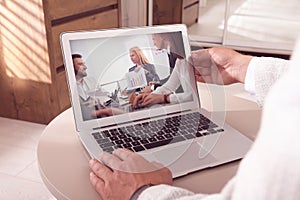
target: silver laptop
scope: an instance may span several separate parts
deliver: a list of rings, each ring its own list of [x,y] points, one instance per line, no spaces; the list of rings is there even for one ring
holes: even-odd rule
[[[202,109],[193,70],[187,61],[191,53],[186,27],[182,25],[167,25],[161,26],[89,31],[69,32],[61,34],[61,42],[71,99],[78,136],[91,157],[97,158],[101,151],[111,152],[117,148],[126,148],[138,153],[148,160],[160,162],[171,170],[174,177],[178,177],[194,171],[218,165],[242,158],[250,148],[252,141],[247,138],[224,122],[224,114],[209,113]],[[138,66],[143,66],[138,70],[143,70],[145,74],[155,73],[160,79],[153,81],[147,78],[147,86],[154,85],[156,89],[151,93],[162,94],[168,94],[171,102],[162,102],[144,105],[140,102],[135,104],[134,98],[143,92],[145,84],[139,88],[139,76],[131,73]],[[159,47],[158,42],[154,42],[153,35],[160,36],[171,35],[176,36],[175,42],[164,48]],[[143,58],[142,64],[134,64],[130,51],[133,46],[141,50],[138,55],[141,61],[141,53]],[[81,56],[81,63],[86,73],[79,72],[74,67],[72,56]],[[176,66],[171,66],[175,56]],[[137,75],[141,71],[136,70]],[[176,48],[170,46],[175,44]],[[138,87],[132,89],[133,85]],[[174,58],[170,58],[171,53]],[[130,71],[131,76],[127,76]]]

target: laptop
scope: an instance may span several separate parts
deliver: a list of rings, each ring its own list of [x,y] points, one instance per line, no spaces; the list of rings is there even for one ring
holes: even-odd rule
[[[250,148],[252,141],[225,123],[225,113],[210,113],[202,109],[192,66],[186,63],[191,53],[186,25],[164,25],[159,26],[102,30],[71,32],[61,33],[61,43],[71,100],[77,132],[80,139],[90,156],[97,159],[101,151],[111,152],[117,148],[126,148],[139,154],[149,161],[157,161],[170,169],[174,178],[199,170],[219,165],[242,158]],[[177,49],[176,55],[179,55],[167,82],[157,87],[152,93],[163,94],[168,94],[172,101],[155,103],[145,106],[139,103],[138,106],[134,106],[134,98],[141,94],[142,90],[127,90],[126,75],[134,64],[130,57],[130,48],[138,47],[141,51],[148,64],[158,74],[162,71],[166,72],[165,68],[170,69],[168,58],[158,60],[156,55],[159,49],[154,42],[153,35],[175,35],[176,39],[173,44]],[[75,72],[72,56],[74,54],[80,54],[86,66],[86,76],[78,78]],[[94,80],[94,87],[89,89],[83,101],[79,92],[81,83],[89,80]],[[165,48],[165,52],[172,53],[173,49],[170,45]],[[179,86],[184,89],[180,92],[175,91]],[[145,74],[150,73],[149,67]],[[174,78],[176,87],[172,88],[174,84]],[[154,84],[149,81],[148,85]],[[142,70],[146,69],[144,65]]]

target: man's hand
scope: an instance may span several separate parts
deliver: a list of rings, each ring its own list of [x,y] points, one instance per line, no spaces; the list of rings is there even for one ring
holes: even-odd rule
[[[139,94],[135,99],[133,103],[133,107],[136,108],[140,107],[138,106],[139,104],[143,107],[148,106],[155,104],[160,104],[164,103],[164,95],[160,94],[146,93],[142,93],[144,94]]]
[[[155,81],[150,81],[148,85],[149,86],[144,87],[141,91],[143,93],[151,93],[152,91],[151,87],[153,87],[151,86],[159,83]]]
[[[139,105],[141,105],[145,97],[149,95],[149,93],[140,93],[142,94],[138,94],[134,99],[132,103],[133,108],[135,108],[135,109],[139,107]]]
[[[152,92],[151,87],[150,85],[149,85],[145,87],[140,91],[143,93],[151,93]]]
[[[243,55],[233,50],[222,47],[215,47],[209,49],[194,51],[191,56],[191,62],[195,68],[195,72],[196,80],[200,82],[212,83],[217,84],[223,84],[225,85],[239,82],[244,83],[247,70],[249,64],[252,58],[252,56]]]
[[[90,160],[89,165],[92,171],[90,174],[90,181],[96,191],[100,194],[103,199],[129,199],[136,189],[143,185],[150,184],[156,185],[159,184],[172,184],[172,177],[171,172],[160,164],[155,162],[149,162],[142,157],[135,153],[125,149],[117,149],[111,154],[104,152],[100,154],[100,160],[104,163],[102,164],[94,159]]]
[[[125,113],[123,110],[116,108],[103,108],[98,110],[97,110],[93,112],[92,111],[92,116],[94,117],[98,117],[102,115],[110,116],[117,115]]]

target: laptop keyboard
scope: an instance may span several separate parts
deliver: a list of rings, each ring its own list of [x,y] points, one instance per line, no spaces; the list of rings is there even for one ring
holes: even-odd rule
[[[96,140],[99,145],[104,151],[111,152],[115,149],[120,148],[126,148],[132,151],[137,152],[158,147],[169,144],[179,142],[186,140],[213,134],[225,131],[221,128],[204,116],[198,112],[194,112],[177,116],[173,116],[168,118],[160,119],[124,127],[107,130],[100,132],[93,132],[92,135]]]

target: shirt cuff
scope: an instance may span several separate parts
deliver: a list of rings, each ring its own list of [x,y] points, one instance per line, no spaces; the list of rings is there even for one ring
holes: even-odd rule
[[[144,185],[140,187],[134,192],[130,198],[130,200],[137,200],[141,193],[148,188],[154,185],[150,184],[147,184],[145,185]]]
[[[153,92],[155,89],[155,84],[152,84],[154,85],[150,85],[152,86],[150,87]]]
[[[245,79],[244,89],[252,95],[254,95],[256,94],[255,89],[255,69],[257,66],[257,60],[256,62],[257,58],[255,57],[253,58],[252,58],[248,66]]]
[[[140,193],[138,200],[144,200],[163,199],[174,199],[187,198],[188,200],[188,196],[190,196],[194,195],[194,193],[185,189],[163,184],[159,185],[157,185],[150,187],[147,188]],[[203,196],[200,194],[199,194],[199,195]],[[201,198],[202,197],[198,198],[201,199]]]

